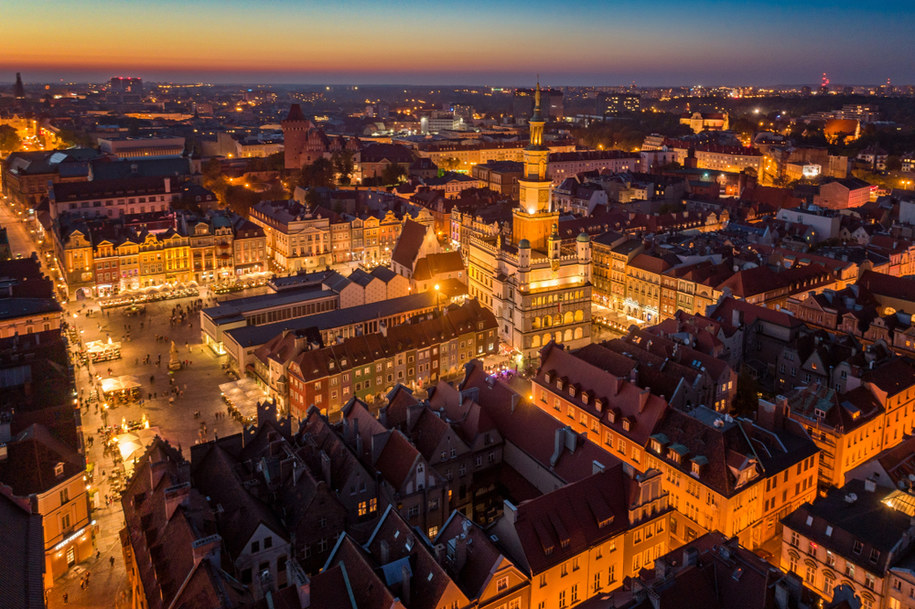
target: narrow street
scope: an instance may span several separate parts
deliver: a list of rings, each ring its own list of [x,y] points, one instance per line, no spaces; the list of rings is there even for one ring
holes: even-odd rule
[[[5,202],[0,208],[0,226],[6,228],[12,256],[16,258],[18,254],[22,257],[29,257],[36,249],[23,216],[12,210],[9,204]]]

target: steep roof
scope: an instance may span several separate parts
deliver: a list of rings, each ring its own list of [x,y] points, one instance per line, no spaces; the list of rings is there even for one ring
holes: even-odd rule
[[[301,105],[296,103],[291,104],[287,115],[284,121],[300,121],[305,122],[307,120],[301,109]]]
[[[887,493],[885,489],[867,490],[863,480],[852,480],[840,489],[829,489],[825,497],[819,497],[812,503],[806,503],[783,519],[785,526],[800,533],[827,549],[882,576],[888,566],[891,553],[910,526],[910,516],[885,505],[882,501]],[[870,562],[871,551],[876,551],[876,560]],[[826,533],[827,526],[831,528],[830,534]]]
[[[563,397],[601,419],[603,425],[611,427],[644,447],[667,408],[667,403],[663,399],[584,360],[552,343],[541,352],[541,366],[533,381],[551,391],[558,391],[556,383],[561,380],[564,388],[573,385],[578,389],[574,397],[567,394]],[[581,402],[581,393],[588,393],[588,404]],[[623,419],[628,420],[629,428],[627,432],[623,427]],[[602,400],[601,409],[597,409],[596,400]],[[612,409],[617,416],[609,416]]]
[[[628,515],[626,479],[621,466],[617,465],[541,496],[521,503],[517,507],[517,514],[513,525],[518,537],[529,572],[540,573],[577,555],[628,528]]]
[[[15,494],[23,497],[48,491],[62,482],[85,471],[85,463],[81,455],[52,436],[43,425],[33,424],[16,436],[7,446],[8,454],[6,459],[0,463],[0,482],[9,485]],[[57,476],[55,471],[58,464],[63,465],[62,475]]]
[[[45,608],[43,579],[44,563],[44,545],[42,519],[40,515],[31,513],[28,505],[14,499],[7,488],[0,486],[0,596],[8,607],[27,609]]]
[[[391,254],[391,259],[405,267],[412,270],[428,229],[425,225],[421,224],[410,219],[406,219],[397,242]]]

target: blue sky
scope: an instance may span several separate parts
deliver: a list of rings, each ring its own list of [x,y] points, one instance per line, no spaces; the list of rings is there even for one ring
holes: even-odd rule
[[[397,2],[281,0],[153,0],[0,0],[0,80],[12,80],[15,70],[31,76],[26,80],[101,79],[114,74],[134,74],[150,79],[267,82],[476,84],[527,84],[538,71],[547,84],[621,84],[633,81],[643,85],[705,84],[815,84],[824,70],[835,83],[915,83],[915,3],[894,1],[884,3],[767,0],[755,2],[717,0],[640,2],[592,1],[401,1]]]

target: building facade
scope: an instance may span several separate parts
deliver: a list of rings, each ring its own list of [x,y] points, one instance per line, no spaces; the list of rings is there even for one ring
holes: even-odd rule
[[[500,234],[493,239],[470,237],[467,255],[469,293],[492,311],[498,321],[500,340],[509,344],[519,359],[517,363],[525,364],[536,358],[541,346],[552,340],[572,346],[582,346],[590,342],[591,321],[591,244],[587,234],[580,234],[573,246],[564,246],[558,234],[559,212],[553,210],[551,199],[551,182],[548,176],[549,149],[543,146],[543,129],[545,122],[540,112],[540,95],[535,96],[535,111],[530,121],[530,144],[524,151],[524,177],[519,180],[520,206],[512,211],[512,243],[503,243]]]

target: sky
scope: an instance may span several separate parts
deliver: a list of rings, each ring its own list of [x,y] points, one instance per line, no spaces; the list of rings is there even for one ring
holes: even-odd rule
[[[545,85],[669,85],[818,84],[822,71],[836,84],[915,83],[915,1],[870,2],[839,0],[661,0],[657,1],[577,0],[386,0],[0,0],[0,81],[11,81],[21,71],[26,82],[101,81],[113,76],[139,76],[149,81],[294,84],[400,84],[517,86],[530,83],[539,73]]]

